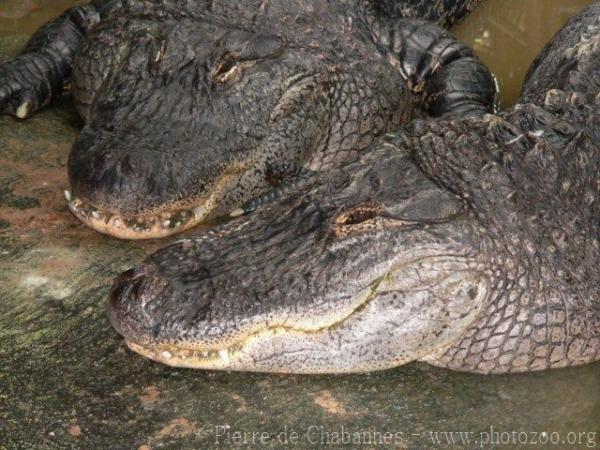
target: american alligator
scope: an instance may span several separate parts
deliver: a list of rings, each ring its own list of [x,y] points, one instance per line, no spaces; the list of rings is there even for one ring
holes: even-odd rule
[[[92,228],[122,238],[146,238],[166,236],[228,212],[244,202],[283,183],[291,187],[299,169],[328,170],[371,146],[374,137],[397,128],[422,110],[435,116],[489,110],[493,105],[494,83],[486,67],[464,46],[433,22],[449,26],[472,9],[478,0],[416,0],[390,1],[366,0],[245,0],[241,1],[109,0],[76,7],[37,31],[18,58],[0,67],[0,109],[24,119],[59,95],[70,85],[76,107],[86,124],[72,150],[68,166],[71,189],[65,193],[72,213]]]
[[[211,369],[308,373],[368,371],[393,367],[417,360],[452,369],[480,373],[522,372],[582,364],[600,359],[600,60],[600,2],[574,17],[554,38],[531,67],[519,104],[499,114],[422,120],[378,140],[374,150],[348,166],[308,178],[302,190],[204,234],[166,246],[118,278],[109,301],[109,315],[113,325],[135,352],[169,365]]]

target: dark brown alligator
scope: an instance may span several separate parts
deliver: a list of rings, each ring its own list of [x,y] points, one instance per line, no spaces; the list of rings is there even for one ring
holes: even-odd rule
[[[374,137],[393,130],[417,115],[465,114],[492,110],[495,88],[491,75],[471,51],[434,23],[448,27],[474,7],[476,0],[331,1],[319,0],[242,1],[108,0],[73,8],[38,31],[16,59],[0,67],[0,110],[25,118],[60,95],[70,83],[75,105],[86,123],[68,161],[71,190],[66,192],[71,211],[91,228],[123,238],[149,238],[169,235],[225,213],[281,183],[293,188],[295,175],[303,170],[330,170],[371,147]]]
[[[415,122],[409,127],[377,141],[374,150],[347,167],[308,177],[302,190],[202,235],[172,244],[150,256],[142,265],[123,274],[114,286],[109,307],[111,322],[135,352],[169,365],[213,369],[310,373],[367,371],[392,367],[418,360],[457,370],[484,373],[522,372],[582,364],[600,359],[600,3],[595,3],[569,22],[538,57],[529,73],[519,104],[503,113]]]

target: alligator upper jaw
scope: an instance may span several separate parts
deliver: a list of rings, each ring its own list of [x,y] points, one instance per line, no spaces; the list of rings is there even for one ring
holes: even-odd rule
[[[160,238],[180,233],[205,221],[206,217],[205,207],[201,206],[150,215],[128,216],[107,212],[89,205],[79,198],[73,196],[69,191],[65,191],[65,196],[70,211],[87,226],[101,233],[110,235],[120,239],[136,240]]]

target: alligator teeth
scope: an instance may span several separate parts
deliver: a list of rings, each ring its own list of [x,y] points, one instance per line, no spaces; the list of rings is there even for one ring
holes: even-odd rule
[[[237,217],[244,215],[245,212],[244,209],[240,208],[237,208],[230,213],[230,217],[234,218]]]
[[[163,358],[168,359],[172,358],[172,353],[166,350],[164,350],[161,354]]]
[[[200,206],[193,209],[193,213],[196,219],[199,220],[203,218],[205,214],[206,211],[204,207],[202,206]]]
[[[113,221],[113,226],[116,228],[121,228],[123,225],[123,221],[118,217],[114,217],[112,223]]]
[[[545,131],[543,129],[539,129],[529,132],[528,134],[535,137],[540,137],[544,135]]]
[[[221,360],[224,364],[228,364],[229,362],[229,351],[226,349],[222,349],[218,351],[219,356]]]
[[[25,119],[28,116],[29,112],[30,103],[29,102],[25,102],[19,106],[16,112],[16,116],[21,119]]]
[[[180,210],[173,213],[161,213],[155,216],[138,215],[130,217],[125,217],[106,211],[99,210],[77,197],[69,190],[64,190],[64,196],[71,211],[84,221],[104,221],[103,227],[108,224],[115,229],[125,230],[132,233],[160,233],[161,229],[166,232],[173,232],[187,225],[188,226],[196,222],[201,222],[206,216],[206,210],[204,206],[200,206],[189,210]],[[93,228],[97,225],[91,225]]]

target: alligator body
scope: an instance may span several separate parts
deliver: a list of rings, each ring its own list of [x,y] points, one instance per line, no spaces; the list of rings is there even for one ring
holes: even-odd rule
[[[452,369],[480,373],[522,372],[582,364],[600,359],[600,46],[600,3],[596,3],[571,20],[544,50],[531,68],[520,103],[503,113],[419,121],[378,141],[375,149],[347,167],[310,177],[301,191],[203,235],[167,246],[119,278],[110,297],[109,316],[132,350],[166,364],[198,368],[305,373],[356,372],[383,369],[418,360]]]
[[[230,211],[246,201],[283,184],[293,187],[294,179],[287,170],[328,170],[368,149],[376,136],[396,128],[419,114],[474,113],[492,109],[495,89],[490,73],[473,54],[434,22],[447,27],[474,7],[476,0],[396,1],[251,0],[231,1],[109,0],[74,8],[36,33],[18,58],[0,68],[0,109],[24,119],[62,93],[70,82],[75,105],[86,123],[68,161],[71,190],[65,193],[72,213],[94,229],[123,238],[165,237]]]

